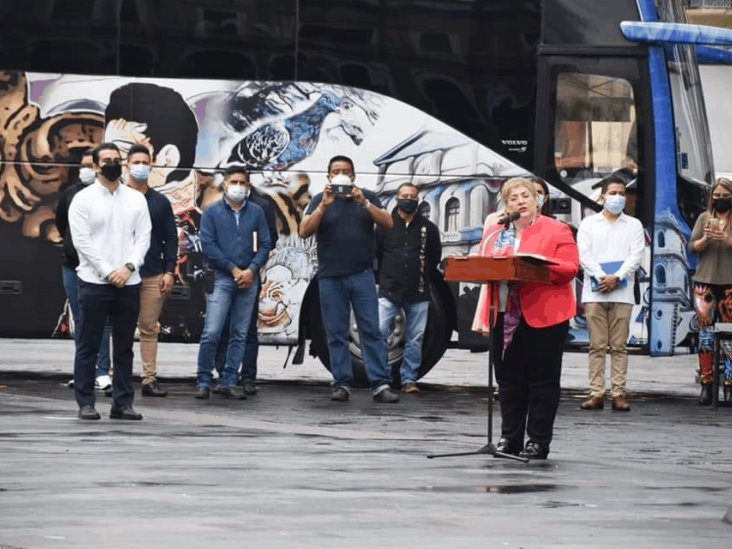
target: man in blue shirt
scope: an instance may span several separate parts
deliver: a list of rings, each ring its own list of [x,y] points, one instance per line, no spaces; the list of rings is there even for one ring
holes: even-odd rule
[[[200,234],[203,254],[214,270],[214,288],[207,298],[206,316],[198,354],[197,385],[194,397],[207,400],[210,396],[216,350],[221,333],[228,317],[230,321],[230,333],[223,376],[218,394],[226,398],[247,398],[237,394],[235,389],[246,345],[246,337],[257,296],[257,279],[259,270],[265,265],[271,246],[268,226],[263,209],[248,200],[250,186],[248,173],[243,167],[231,166],[226,170],[224,182],[224,198],[208,207],[203,213]]]
[[[140,293],[140,310],[138,320],[138,327],[140,334],[140,353],[142,361],[142,387],[141,392],[143,396],[164,397],[168,393],[157,384],[157,352],[160,327],[159,319],[164,302],[172,290],[174,283],[174,271],[177,258],[177,230],[171,204],[168,198],[150,187],[147,182],[151,172],[151,152],[145,145],[133,144],[127,153],[128,186],[143,193],[148,205],[152,226],[150,247],[140,270],[142,281]]]
[[[330,160],[328,168],[328,182],[323,193],[317,194],[311,202],[300,227],[300,235],[304,238],[317,233],[318,278],[322,320],[327,336],[333,385],[332,400],[347,401],[350,395],[349,385],[353,378],[351,358],[348,347],[349,308],[353,309],[358,328],[368,377],[375,402],[398,402],[399,396],[390,389],[391,377],[385,344],[379,329],[378,300],[373,269],[374,257],[374,223],[389,230],[393,225],[392,217],[382,207],[375,193],[354,186],[355,172],[352,160],[344,156],[336,156]],[[335,185],[344,189],[340,193]]]

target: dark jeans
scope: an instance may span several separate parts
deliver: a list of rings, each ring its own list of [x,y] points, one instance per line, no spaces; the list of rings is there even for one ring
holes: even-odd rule
[[[133,350],[133,341],[139,312],[140,298],[140,284],[119,288],[106,284],[93,284],[79,280],[79,289],[80,323],[74,365],[74,383],[76,399],[79,407],[87,405],[94,406],[95,402],[94,382],[95,378],[95,365],[107,318],[111,319],[112,327],[113,353],[113,402],[116,407],[132,405],[134,398],[134,390],[132,382]]]
[[[525,432],[529,439],[537,442],[548,448],[552,439],[554,422],[560,399],[560,383],[563,349],[569,327],[568,321],[545,328],[531,328],[522,316],[520,322],[509,348],[501,358],[503,342],[502,318],[498,321],[494,334],[493,344],[496,350],[494,362],[499,391],[502,420],[502,436],[508,439],[517,446],[523,446]]]
[[[241,366],[240,378],[242,382],[255,381],[257,376],[258,347],[259,347],[257,321],[258,323],[259,301],[258,296],[255,301],[249,326],[246,337],[246,343],[244,355]],[[224,369],[230,329],[230,321],[228,320],[222,332],[216,352],[215,363],[215,367],[221,380]],[[261,282],[257,282],[257,297],[261,288]]]

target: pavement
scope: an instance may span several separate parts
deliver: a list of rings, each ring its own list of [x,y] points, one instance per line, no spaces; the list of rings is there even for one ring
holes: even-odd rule
[[[632,394],[695,397],[699,391],[695,378],[697,364],[696,355],[681,354],[669,357],[651,357],[640,354],[630,355],[627,390]],[[72,375],[74,348],[72,340],[46,339],[29,340],[23,339],[0,339],[0,382],[3,375],[19,375],[52,377],[63,379]],[[472,353],[465,350],[449,349],[441,361],[420,381],[428,384],[487,387],[487,353]],[[300,365],[286,364],[287,348],[261,346],[259,361],[259,377],[261,381],[270,382],[299,381],[328,383],[331,377],[319,361],[306,355],[304,363]],[[159,373],[161,381],[195,382],[196,359],[198,346],[194,344],[160,343],[159,348]],[[587,392],[587,356],[584,351],[565,352],[561,382],[563,390],[570,392]],[[141,368],[138,360],[133,368],[138,376]]]
[[[78,421],[73,394],[65,385],[70,376],[73,348],[71,340],[0,340],[0,548],[253,547],[464,548],[614,548],[729,548],[732,540],[732,408],[699,407],[694,379],[695,356],[662,358],[631,356],[629,382],[632,412],[578,410],[586,391],[586,354],[566,352],[562,379],[563,389],[549,460],[524,464],[478,453],[501,426],[498,406],[488,410],[486,354],[452,349],[422,381],[421,395],[403,395],[398,405],[372,403],[368,389],[356,389],[349,403],[330,402],[329,373],[314,359],[283,369],[287,349],[261,348],[259,394],[242,401],[219,399],[196,401],[192,396],[197,345],[162,343],[159,350],[161,382],[171,393],[165,398],[136,397],[135,406],[145,417],[141,423],[108,419],[110,399],[98,394],[99,422]],[[427,459],[433,453],[463,453],[472,455]]]

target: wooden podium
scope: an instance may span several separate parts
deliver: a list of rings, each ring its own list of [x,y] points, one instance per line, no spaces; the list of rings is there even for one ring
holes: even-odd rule
[[[497,313],[495,309],[495,290],[499,282],[548,282],[549,278],[548,266],[555,263],[541,256],[529,254],[519,254],[514,256],[492,257],[468,256],[447,258],[444,280],[454,282],[466,282],[490,284],[489,300],[491,325],[495,324]],[[430,454],[427,458],[447,457],[484,454],[528,463],[529,459],[498,451],[492,441],[493,402],[494,396],[493,374],[494,370],[494,334],[491,332],[489,340],[487,444],[476,451],[442,454]]]
[[[536,255],[525,254],[505,257],[490,257],[468,256],[447,258],[445,281],[484,283],[510,281],[528,281],[545,282],[549,280],[548,266],[554,262]]]

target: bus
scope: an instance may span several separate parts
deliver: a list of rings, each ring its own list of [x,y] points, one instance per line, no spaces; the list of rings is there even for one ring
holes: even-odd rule
[[[575,226],[587,214],[599,210],[599,189],[607,176],[623,176],[629,194],[627,210],[646,226],[647,253],[637,281],[641,295],[634,310],[629,344],[656,357],[687,351],[696,344],[690,278],[695,263],[686,248],[690,228],[705,204],[715,172],[694,41],[679,29],[688,29],[682,0],[447,0],[431,4],[414,0],[270,0],[264,3],[229,0],[67,0],[28,0],[0,5],[0,337],[48,337],[72,331],[61,281],[59,235],[52,218],[59,195],[76,177],[81,152],[102,141],[114,141],[124,150],[137,141],[153,150],[155,187],[170,198],[178,221],[180,254],[175,288],[161,315],[162,341],[197,342],[205,315],[204,264],[197,232],[201,210],[220,197],[220,171],[230,164],[244,165],[252,174],[255,190],[274,205],[280,236],[264,270],[258,322],[260,342],[294,349],[293,363],[301,363],[307,351],[327,365],[328,358],[317,293],[315,241],[298,236],[298,226],[311,197],[324,187],[328,157],[342,153],[354,159],[358,185],[375,190],[388,210],[394,207],[396,187],[407,180],[419,186],[420,211],[440,228],[444,255],[470,254],[479,244],[484,216],[500,207],[501,183],[516,175],[535,174],[550,182],[553,215]],[[487,351],[487,340],[470,331],[478,287],[435,280],[420,377],[429,371],[450,347]],[[581,306],[572,322],[568,345],[581,347],[589,341]],[[398,321],[388,342],[390,363],[397,368],[403,352],[403,328]],[[353,362],[364,375],[356,329],[350,333]],[[668,25],[679,31],[669,39]]]

